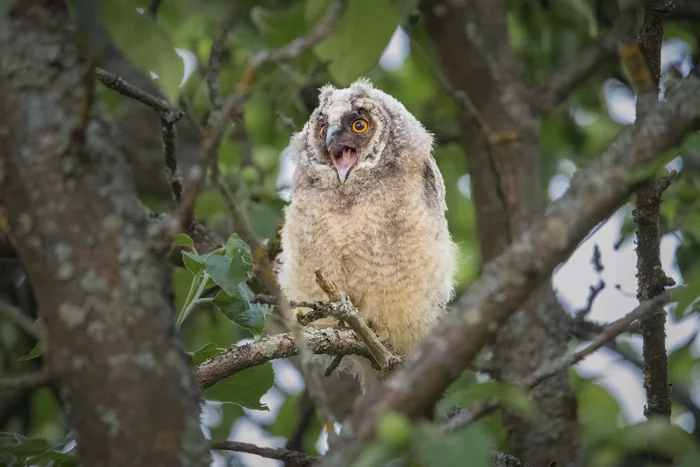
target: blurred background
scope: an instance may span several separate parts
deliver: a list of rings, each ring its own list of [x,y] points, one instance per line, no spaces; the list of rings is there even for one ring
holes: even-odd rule
[[[374,85],[400,100],[437,138],[435,157],[446,183],[449,227],[461,253],[457,289],[462,292],[478,276],[481,264],[467,158],[458,142],[461,137],[454,100],[440,83],[433,46],[420,20],[414,1],[351,0],[333,35],[293,61],[266,66],[260,73],[240,122],[234,122],[223,138],[218,158],[226,181],[260,239],[274,238],[288,197],[295,161],[287,146],[292,133],[301,129],[317,102],[317,89],[327,82],[344,87],[362,75],[370,78]],[[224,47],[218,76],[222,97],[233,92],[250,55],[264,48],[276,48],[310,32],[331,3],[326,0],[226,1],[164,0],[153,18],[150,1],[104,2],[102,21],[114,47],[108,50],[103,68],[155,93],[152,76],[167,96],[175,96],[187,115],[178,127],[178,157],[186,181],[196,160],[196,150],[211,109],[206,72],[212,44],[222,36]],[[600,154],[618,133],[635,122],[635,97],[616,59],[603,64],[542,120],[539,149],[543,193],[549,202],[564,194],[574,173]],[[644,420],[644,389],[638,364],[641,359],[641,336],[622,336],[614,349],[603,349],[576,366],[572,375],[579,402],[584,450],[594,466],[614,465],[632,446],[625,445],[624,428]],[[551,74],[563,68],[611,28],[618,11],[603,0],[507,1],[509,38],[527,81],[533,86],[545,83]],[[589,319],[604,323],[619,318],[636,306],[636,257],[630,204],[599,226],[554,273],[554,290],[570,314],[587,307],[591,286],[605,285],[592,304]],[[225,402],[226,395],[210,393],[201,420],[208,437],[252,442],[262,446],[279,447],[296,438],[297,448],[312,454],[325,453],[327,436],[305,397],[303,380],[291,362],[274,361],[274,382],[258,404],[243,406]],[[680,176],[663,197],[661,254],[664,270],[679,283],[698,281],[691,271],[700,258],[700,138],[696,134],[666,158],[668,168],[679,170]],[[99,86],[99,98],[121,128],[124,147],[143,201],[156,212],[172,208],[163,172],[158,119],[150,109]],[[689,434],[687,439],[700,446],[700,344],[696,343],[698,316],[693,307],[680,309],[668,306],[667,342],[674,401],[673,422]],[[59,441],[69,434],[55,390],[47,387],[0,395],[0,430]],[[666,21],[662,54],[662,94],[689,73],[700,35],[700,12]],[[213,309],[201,307],[181,327],[186,347],[191,352],[213,343],[217,349],[252,340],[253,336]],[[33,344],[0,314],[0,373],[14,373],[38,365],[41,357]],[[232,228],[225,205],[216,188],[207,189],[197,201],[196,216],[204,224],[226,237]],[[32,311],[31,291],[16,260],[3,260],[0,295]],[[282,463],[246,454],[215,452],[215,465],[275,466]],[[178,267],[173,273],[175,308],[181,309],[193,275]],[[467,371],[451,389],[457,400],[470,401],[470,389],[480,378]],[[504,432],[498,414],[488,417],[483,425],[494,442],[503,443]],[[593,259],[598,253],[603,269],[596,268]],[[272,380],[272,372],[259,377]]]

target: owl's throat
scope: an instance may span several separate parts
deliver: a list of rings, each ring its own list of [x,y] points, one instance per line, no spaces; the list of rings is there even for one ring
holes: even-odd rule
[[[340,181],[344,183],[346,180],[351,170],[358,161],[358,156],[355,148],[347,146],[343,146],[338,148],[332,148],[331,155],[332,162],[338,174]]]

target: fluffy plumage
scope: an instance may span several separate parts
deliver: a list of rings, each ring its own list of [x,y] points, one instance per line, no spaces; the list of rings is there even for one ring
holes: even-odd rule
[[[292,136],[291,145],[297,160],[290,205],[286,209],[282,240],[280,283],[289,299],[327,301],[326,297],[315,281],[315,270],[319,269],[349,295],[359,312],[396,351],[405,355],[413,351],[439,319],[453,290],[452,279],[455,267],[455,249],[450,237],[444,213],[446,209],[444,181],[432,155],[433,137],[396,99],[375,88],[366,80],[359,80],[347,88],[337,89],[329,85],[321,89],[318,107],[300,132]],[[354,357],[350,368],[359,378],[365,391],[379,375],[361,357]]]

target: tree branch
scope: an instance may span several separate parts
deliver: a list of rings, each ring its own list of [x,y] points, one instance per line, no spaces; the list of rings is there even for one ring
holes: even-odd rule
[[[201,364],[194,369],[195,377],[202,390],[210,387],[219,381],[236,373],[271,360],[291,357],[299,354],[293,333],[284,333],[262,338],[261,340],[228,350],[208,361]],[[302,330],[304,339],[309,349],[315,354],[340,355],[359,355],[371,360],[372,356],[362,342],[353,331],[331,327],[317,330],[305,328]]]
[[[212,441],[211,444],[212,449],[219,450],[224,450],[248,453],[257,455],[263,457],[283,461],[291,466],[305,466],[312,465],[318,458],[304,454],[304,453],[283,448],[270,448],[262,447],[249,443],[233,441]]]
[[[218,79],[218,75],[221,65],[222,56],[224,52],[224,45],[235,23],[237,10],[234,5],[234,9],[224,21],[217,37],[210,48],[210,55],[206,71],[206,80],[210,103],[212,107],[212,112],[221,111],[223,103],[220,94],[220,87]]]
[[[639,120],[633,128],[621,134],[607,150],[585,170],[575,176],[567,193],[549,206],[544,215],[538,216],[525,233],[501,255],[485,266],[483,274],[456,303],[458,311],[447,316],[408,360],[375,390],[368,394],[345,424],[340,440],[321,461],[320,466],[348,465],[368,440],[372,438],[377,421],[385,411],[394,410],[410,416],[420,416],[464,369],[499,328],[533,291],[549,277],[556,265],[567,258],[577,245],[596,224],[607,217],[626,200],[634,187],[629,174],[654,160],[664,151],[676,145],[700,124],[700,78],[690,77],[669,95],[666,102],[656,104],[650,117]]]
[[[38,325],[40,324],[33,321],[20,309],[4,300],[0,300],[0,311],[10,318],[19,327],[29,335],[38,341],[43,340],[43,329]]]
[[[151,3],[148,9],[148,13],[151,17],[155,18],[157,15],[158,11],[161,6],[163,2],[163,0],[151,0]]]
[[[544,363],[535,371],[518,383],[520,387],[526,390],[531,390],[546,379],[567,368],[575,365],[585,358],[601,348],[621,334],[627,331],[632,323],[649,315],[669,301],[670,293],[664,293],[649,300],[642,302],[632,311],[623,317],[605,327],[599,335],[587,346],[579,351],[561,357],[551,362]],[[452,432],[460,430],[475,421],[495,411],[500,405],[496,402],[487,401],[479,404],[471,410],[460,413],[452,418],[444,427],[445,432]]]
[[[637,230],[637,275],[638,283],[637,298],[642,301],[651,299],[663,293],[666,287],[676,283],[667,277],[661,268],[660,253],[660,236],[659,229],[661,196],[676,174],[674,170],[660,181],[653,178],[644,182],[637,190],[633,215]],[[644,412],[647,417],[660,416],[670,420],[672,407],[671,395],[668,380],[668,364],[665,337],[666,314],[662,307],[657,307],[657,312],[642,319],[640,325],[643,342],[644,374],[644,383],[647,401]],[[668,0],[654,0],[645,4],[644,21],[638,36],[639,51],[643,59],[641,63],[648,71],[644,73],[635,73],[633,81],[638,91],[637,106],[637,118],[643,117],[649,113],[652,103],[658,100],[660,73],[661,49],[663,38],[663,24],[665,11],[668,7]]]
[[[183,186],[176,156],[177,136],[175,125],[184,114],[181,110],[171,108],[168,102],[150,94],[128,83],[118,76],[97,67],[95,71],[96,77],[107,87],[112,89],[127,97],[137,100],[153,108],[160,117],[163,147],[166,171],[166,177],[169,183],[173,199],[177,205],[181,202],[183,194]]]
[[[12,390],[24,388],[34,388],[42,386],[46,384],[50,381],[50,373],[45,369],[30,373],[0,377],[0,390],[6,390],[10,389]]]
[[[152,108],[163,118],[167,117],[173,114],[176,116],[175,121],[179,120],[183,115],[182,111],[176,109],[172,109],[167,101],[152,95],[135,86],[130,84],[120,77],[98,67],[95,71],[95,75],[103,85],[125,96],[139,101]]]
[[[548,82],[536,93],[534,105],[535,111],[541,116],[545,115],[566,99],[570,92],[578,86],[605,61],[612,60],[616,55],[618,45],[629,17],[643,0],[630,0],[625,2],[624,9],[620,12],[620,16],[616,21],[614,27],[595,43],[581,52],[571,63],[568,67],[552,75]]]
[[[534,107],[539,115],[545,115],[564,101],[571,91],[578,86],[605,61],[613,59],[616,55],[619,31],[615,27],[604,35],[601,39],[574,58],[568,67],[554,74],[546,85],[541,88],[535,97]]]
[[[346,322],[355,332],[364,343],[371,354],[384,372],[388,372],[392,370],[400,363],[401,359],[388,350],[375,333],[359,315],[357,310],[346,294],[342,292],[334,282],[324,276],[320,270],[316,270],[316,282],[326,294],[332,302],[328,307],[330,315],[341,321]]]
[[[678,20],[685,20],[700,21],[700,4],[695,0],[674,0],[675,8],[670,11],[667,16],[667,19]]]

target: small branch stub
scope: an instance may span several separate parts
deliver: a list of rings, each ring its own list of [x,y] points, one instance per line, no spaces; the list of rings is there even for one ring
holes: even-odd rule
[[[384,372],[390,372],[400,364],[402,360],[390,351],[386,347],[363,319],[359,315],[356,309],[347,295],[345,295],[333,281],[326,277],[320,270],[316,270],[316,280],[319,286],[328,296],[332,302],[329,306],[330,315],[337,319],[346,323],[356,332],[358,336],[365,344],[370,352]]]

